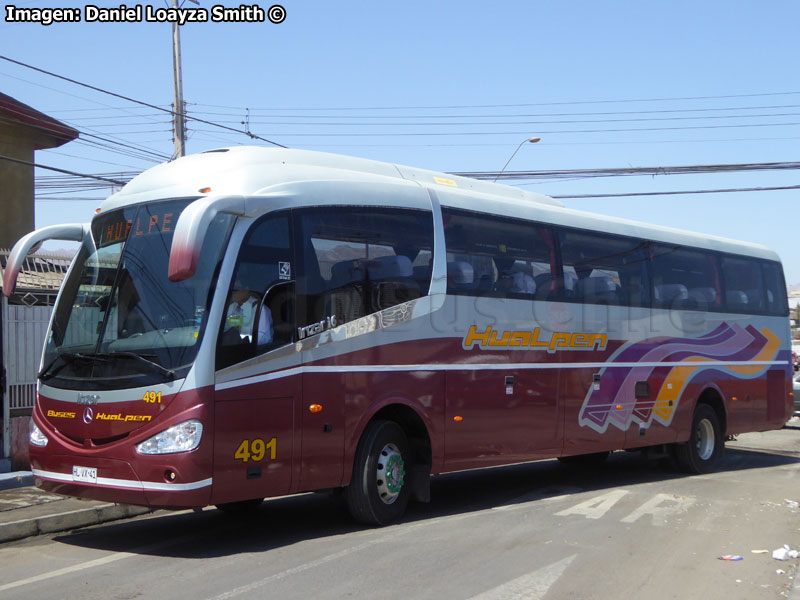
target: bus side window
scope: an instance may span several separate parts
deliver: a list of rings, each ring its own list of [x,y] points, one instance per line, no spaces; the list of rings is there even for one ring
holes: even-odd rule
[[[444,207],[445,239],[447,247],[448,279],[447,293],[452,295],[502,297],[531,300],[542,295],[548,296],[563,294],[569,286],[559,284],[553,276],[555,254],[552,230],[548,227],[521,220]]]
[[[577,301],[596,304],[642,306],[646,304],[645,286],[646,276],[644,247],[641,240],[599,233],[567,229],[562,229],[559,233],[559,239],[564,272],[575,276],[574,297]]]
[[[720,274],[719,261],[714,253],[663,244],[651,244],[651,275],[653,295],[653,308],[711,311],[721,311],[724,301],[720,285]]]
[[[322,322],[342,324],[417,298],[428,293],[432,272],[433,238],[432,214],[428,211],[371,207],[332,207],[296,210],[302,270],[297,276],[298,327]]]
[[[744,258],[736,258],[724,255],[721,260],[726,302],[730,311],[735,312],[763,313],[765,308],[765,297],[760,265],[756,260]]]
[[[295,289],[289,285],[293,276],[290,238],[289,217],[287,213],[279,213],[260,219],[246,234],[238,255],[221,325],[218,339],[216,365],[218,369],[246,360],[262,353],[292,342],[294,329],[293,298],[287,296]]]
[[[788,307],[786,293],[786,288],[780,264],[768,262],[763,262],[762,267],[763,277],[765,285],[766,297],[766,303],[767,312],[772,315],[786,316],[788,313]]]

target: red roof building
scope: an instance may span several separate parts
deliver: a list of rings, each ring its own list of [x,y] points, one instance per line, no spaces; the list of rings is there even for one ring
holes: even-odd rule
[[[0,92],[0,248],[9,248],[23,235],[34,230],[34,151],[58,147],[78,137],[78,131]]]

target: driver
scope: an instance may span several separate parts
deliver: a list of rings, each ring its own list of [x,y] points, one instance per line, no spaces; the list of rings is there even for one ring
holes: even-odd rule
[[[260,299],[257,294],[243,286],[242,282],[237,280],[231,293],[230,301],[226,314],[224,332],[231,331],[237,333],[241,339],[250,342],[252,338],[253,326]],[[262,306],[258,321],[257,343],[261,345],[268,344],[272,341],[272,319],[270,311],[266,306]]]

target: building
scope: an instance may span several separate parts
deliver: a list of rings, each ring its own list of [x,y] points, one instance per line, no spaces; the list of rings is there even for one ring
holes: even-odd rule
[[[10,248],[23,234],[34,230],[34,171],[33,167],[35,151],[58,147],[78,137],[78,131],[0,92],[0,248]]]
[[[0,470],[27,468],[27,426],[35,396],[36,374],[52,303],[69,264],[71,257],[39,254],[28,258],[19,279],[15,295],[8,299],[3,298],[0,319],[0,393],[3,421],[0,430]],[[34,151],[58,147],[78,137],[78,131],[0,92],[0,276],[5,267],[9,248],[23,235],[34,230]]]

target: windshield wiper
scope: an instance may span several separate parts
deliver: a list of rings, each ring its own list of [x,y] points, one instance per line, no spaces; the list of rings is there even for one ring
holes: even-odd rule
[[[40,380],[46,380],[52,378],[66,366],[78,360],[89,361],[93,360],[96,356],[78,353],[64,352],[59,354],[47,365],[41,369],[37,376]],[[62,364],[55,368],[52,367],[60,360],[64,360]]]
[[[91,355],[91,357],[96,357],[102,359],[127,358],[133,359],[162,375],[169,380],[175,380],[175,372],[162,366],[154,361],[148,359],[143,356],[133,352],[127,351],[115,351],[117,352],[104,353]]]
[[[123,351],[118,352],[85,354],[66,352],[60,354],[50,363],[39,372],[38,377],[43,380],[51,379],[66,366],[80,360],[91,362],[106,362],[113,359],[124,358],[133,359],[146,366],[151,370],[155,371],[169,380],[175,380],[175,374],[173,370],[168,369],[157,363],[133,352]],[[64,362],[54,368],[52,367],[61,358]]]

